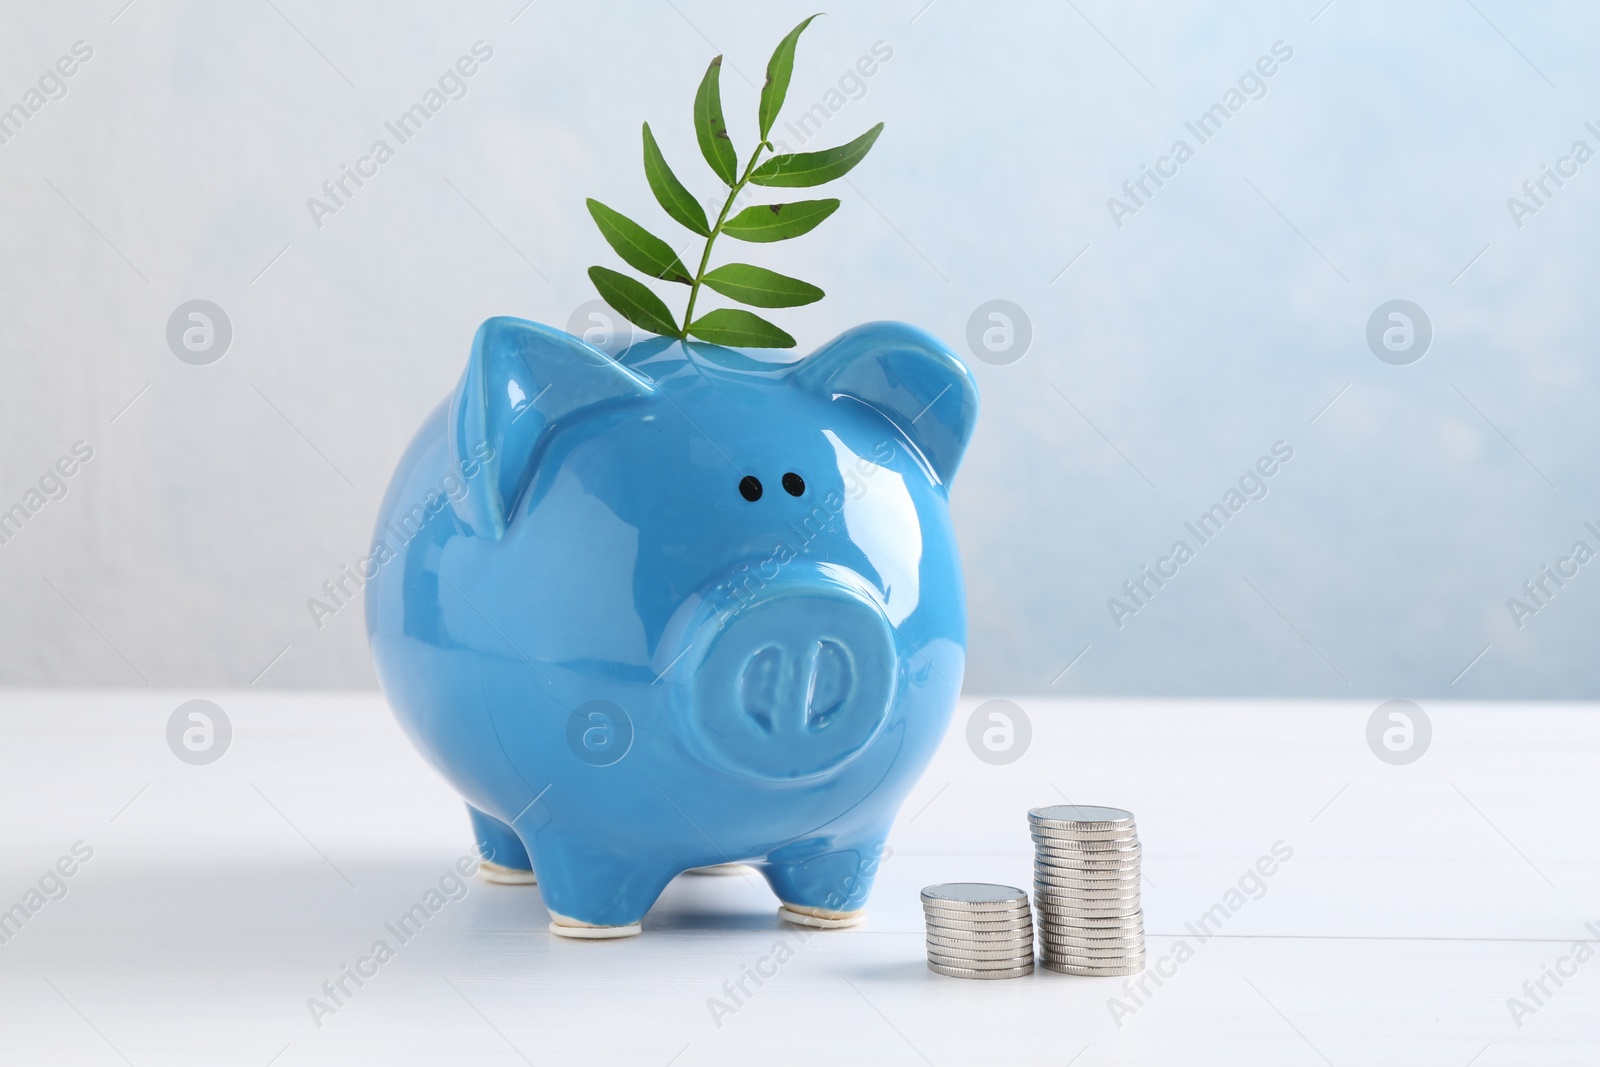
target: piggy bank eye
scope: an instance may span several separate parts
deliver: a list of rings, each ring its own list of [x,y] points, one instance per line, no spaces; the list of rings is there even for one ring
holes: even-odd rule
[[[802,495],[805,489],[805,484],[800,475],[789,471],[782,477],[782,484],[785,490],[792,496],[798,497]]]
[[[762,495],[763,490],[761,482],[755,476],[746,476],[741,479],[738,487],[741,494],[747,501],[753,502],[759,500]]]

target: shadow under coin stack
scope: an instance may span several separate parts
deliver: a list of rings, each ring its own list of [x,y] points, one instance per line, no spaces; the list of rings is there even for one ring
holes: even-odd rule
[[[981,883],[947,883],[923,888],[921,896],[925,911],[929,970],[946,976],[971,979],[1000,979],[1024,976],[1033,973],[1034,955],[1033,930],[1028,897],[1025,891],[1009,886]]]
[[[1035,907],[1039,917],[1040,962],[1051,970],[1074,975],[1119,976],[1142,972],[1145,964],[1144,932],[1140,902],[1140,847],[1132,813],[1121,809],[1089,805],[1062,804],[1031,809],[1028,816],[1036,850]]]

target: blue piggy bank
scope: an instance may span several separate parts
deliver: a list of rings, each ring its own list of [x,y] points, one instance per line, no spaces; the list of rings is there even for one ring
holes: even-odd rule
[[[586,938],[632,934],[670,879],[690,869],[745,860],[761,870],[790,922],[826,927],[859,922],[891,821],[944,735],[962,682],[966,641],[963,581],[946,496],[977,418],[972,373],[937,340],[905,324],[877,323],[854,328],[806,358],[786,362],[722,347],[655,337],[612,357],[557,329],[504,316],[482,324],[458,389],[427,419],[403,457],[382,505],[365,608],[372,653],[385,695],[412,741],[465,798],[486,868],[506,880],[538,881],[556,933]]]

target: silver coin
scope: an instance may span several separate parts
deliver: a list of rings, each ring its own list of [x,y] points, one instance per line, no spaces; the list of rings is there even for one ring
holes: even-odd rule
[[[929,958],[939,957],[940,963],[959,963],[963,960],[973,960],[979,963],[992,963],[996,960],[1032,960],[1034,956],[1034,942],[1025,941],[1020,944],[1006,945],[1005,949],[950,949],[949,945],[925,945]]]
[[[1144,950],[1140,949],[1110,954],[1069,949],[1048,945],[1040,945],[1039,954],[1041,958],[1061,962],[1077,963],[1082,965],[1103,967],[1120,966],[1144,962],[1146,958]]]
[[[1140,867],[1124,869],[1088,869],[1036,860],[1034,867],[1036,874],[1043,873],[1055,876],[1087,881],[1129,881],[1138,882],[1143,874]]]
[[[1038,936],[1059,943],[1084,943],[1086,947],[1103,947],[1126,946],[1130,944],[1142,945],[1144,941],[1144,932],[1142,924],[1129,927],[1095,927],[1061,926],[1053,924],[1049,926],[1040,926]]]
[[[1137,860],[1098,864],[1089,864],[1065,858],[1039,855],[1035,857],[1034,866],[1036,871],[1042,867],[1061,872],[1069,876],[1095,878],[1140,876],[1142,872],[1142,864]]]
[[[1142,873],[1141,857],[1136,855],[1121,859],[1098,862],[1088,862],[1072,857],[1040,852],[1035,855],[1034,862],[1036,870],[1040,865],[1065,871],[1080,872],[1088,872],[1090,877],[1123,876]]]
[[[1023,941],[1032,936],[1033,924],[1029,922],[1019,926],[990,930],[974,930],[941,926],[925,925],[925,936],[961,944],[971,943],[976,945],[991,946],[1016,941]]]
[[[1064,827],[1036,824],[1030,824],[1029,829],[1030,837],[1036,841],[1047,841],[1059,840],[1067,842],[1086,842],[1095,843],[1117,840],[1137,842],[1140,834],[1132,827],[1115,830],[1080,830]]]
[[[1116,957],[1094,956],[1090,957],[1067,955],[1042,950],[1038,958],[1043,962],[1095,968],[1118,968],[1137,967],[1142,969],[1148,961],[1142,953],[1136,956]]]
[[[1144,956],[1145,948],[1141,940],[1139,944],[1104,947],[1090,947],[1079,945],[1065,944],[1055,940],[1042,940],[1039,945],[1041,950],[1056,958],[1081,957],[1088,959],[1130,959]]]
[[[1039,953],[1039,958],[1055,962],[1097,967],[1120,967],[1145,964],[1147,958],[1143,950],[1124,953],[1108,953],[1085,954],[1075,951],[1066,951],[1050,946],[1042,946]]]
[[[1085,882],[1081,880],[1036,876],[1035,890],[1067,900],[1099,900],[1139,896],[1139,885],[1138,881],[1117,882]]]
[[[1042,952],[1038,958],[1041,963],[1099,969],[1121,969],[1130,968],[1143,969],[1147,961],[1144,956],[1120,958],[1067,956],[1048,952]]]
[[[1129,836],[1139,832],[1139,828],[1132,824],[1120,825],[1107,825],[1102,822],[1091,824],[1087,822],[1047,822],[1042,819],[1028,819],[1026,828],[1035,833],[1082,833],[1091,837],[1097,833],[1124,833]]]
[[[973,963],[967,960],[943,960],[937,957],[928,957],[928,966],[939,966],[939,968],[951,968],[960,971],[985,971],[990,974],[996,971],[1012,971],[1017,968],[1032,968],[1034,964],[1034,957],[1019,957],[1014,960],[996,960],[991,963]]]
[[[936,946],[926,946],[926,953],[928,958],[940,963],[957,966],[972,966],[980,968],[1015,965],[1034,959],[1034,947],[1030,945],[1022,945],[1006,951],[987,951],[976,953],[949,950]]]
[[[1078,833],[1071,830],[1045,830],[1035,829],[1033,835],[1035,845],[1055,845],[1060,842],[1067,846],[1098,845],[1139,845],[1139,833]]]
[[[1079,916],[1087,918],[1102,918],[1134,915],[1141,911],[1141,900],[1137,897],[1121,897],[1090,900],[1075,896],[1054,896],[1045,890],[1040,890],[1035,913],[1036,920],[1041,921],[1064,916]]]
[[[1019,966],[1033,962],[1034,954],[1031,947],[1022,951],[1001,955],[970,956],[966,954],[951,954],[928,949],[927,960],[946,966],[965,967],[982,970],[988,970]]]
[[[970,925],[977,934],[986,934],[998,931],[1025,929],[1032,925],[1034,915],[1029,911],[1001,920],[978,920],[939,914],[925,913],[924,917],[925,925],[959,929],[966,929]],[[995,925],[972,925],[975,924],[986,924],[991,922]],[[970,936],[964,933],[959,936]]]
[[[1135,820],[1132,813],[1124,809],[1096,805],[1057,804],[1032,808],[1028,813],[1029,822],[1050,825],[1063,825],[1087,828],[1114,828],[1133,825]]]
[[[1033,973],[1034,965],[1032,959],[1024,965],[1003,969],[985,970],[939,964],[929,959],[927,965],[930,970],[949,977],[982,980],[998,980],[1025,976]]]
[[[1030,833],[1030,839],[1036,849],[1060,849],[1079,852],[1112,851],[1119,849],[1136,849],[1140,847],[1142,839],[1135,835],[1104,837],[1078,837],[1054,831],[1042,831],[1035,829]]]
[[[1029,828],[1030,833],[1035,836],[1053,836],[1080,837],[1084,839],[1099,839],[1109,837],[1119,837],[1136,838],[1139,832],[1135,826],[1109,827],[1101,826],[1095,827],[1066,824],[1030,821]]]
[[[1126,885],[1137,886],[1144,876],[1139,870],[1079,870],[1075,867],[1057,867],[1053,864],[1034,863],[1034,878],[1044,875],[1052,881],[1065,880],[1076,885],[1082,880],[1086,889],[1095,889],[1103,886]]]
[[[1034,861],[1083,869],[1119,871],[1117,870],[1138,869],[1142,864],[1142,851],[1137,849],[1090,852],[1039,848],[1034,851]]]
[[[1034,928],[1030,926],[991,931],[977,931],[968,929],[932,926],[927,927],[924,934],[925,938],[958,943],[967,943],[983,947],[994,947],[1026,941],[1033,936]]]
[[[1144,912],[1136,907],[1127,907],[1109,912],[1092,912],[1084,907],[1058,907],[1038,914],[1038,925],[1043,926],[1053,923],[1070,923],[1070,925],[1083,925],[1083,923],[1097,923],[1115,925],[1144,921]]]
[[[1063,873],[1070,878],[1139,878],[1144,872],[1144,866],[1137,857],[1103,864],[1088,864],[1068,856],[1047,856],[1039,852],[1034,858],[1034,871],[1046,866]]]
[[[925,916],[925,924],[928,929],[935,930],[965,931],[971,933],[997,934],[1025,930],[1031,926],[1031,919],[1025,917],[1020,920],[1009,920],[993,922],[971,921],[941,917]]]
[[[923,935],[929,940],[949,943],[943,947],[957,948],[972,947],[992,948],[1024,943],[1034,937],[1034,928],[1030,927],[1001,931],[985,932],[939,927],[928,927]]]
[[[1143,935],[1096,938],[1062,934],[1051,931],[1041,933],[1041,943],[1046,944],[1058,952],[1082,951],[1089,952],[1100,950],[1121,952],[1126,954],[1143,953],[1145,946]]]
[[[1087,898],[1111,895],[1120,896],[1137,895],[1141,882],[1137,879],[1083,879],[1039,873],[1035,879],[1036,886],[1044,886],[1062,895],[1078,894]]]
[[[1086,923],[1082,919],[1068,923],[1039,923],[1038,932],[1042,937],[1049,933],[1051,937],[1082,937],[1087,940],[1093,937],[1144,937],[1144,921],[1140,920],[1120,923]]]
[[[957,909],[957,907],[938,907],[932,904],[925,904],[922,908],[923,915],[933,915],[940,918],[960,918],[978,923],[991,923],[1002,920],[1017,920],[1028,916],[1030,904],[1024,904],[1019,907],[1008,907],[1008,909]]]
[[[1063,939],[1074,939],[1074,941],[1131,941],[1144,939],[1144,926],[1039,926],[1038,933],[1041,942],[1047,936],[1058,945]]]
[[[1073,842],[1062,839],[1041,840],[1033,841],[1035,858],[1043,858],[1095,865],[1111,865],[1135,863],[1142,859],[1142,844],[1135,842],[1116,843],[1118,847],[1102,847],[1108,842],[1088,842],[1089,848],[1080,847],[1085,842]]]
[[[1037,875],[1034,882],[1035,911],[1049,905],[1106,909],[1128,907],[1125,898],[1138,896],[1137,882],[1124,886],[1114,883],[1107,887],[1107,894],[1073,885],[1059,885],[1056,880]]]
[[[1055,907],[1112,910],[1119,910],[1138,905],[1140,894],[1137,883],[1122,885],[1106,885],[1102,888],[1089,889],[1080,884],[1064,884],[1058,881],[1041,879],[1036,882],[1036,892],[1041,897],[1038,908]]]
[[[1101,871],[1113,874],[1125,874],[1142,870],[1142,856],[1135,852],[1109,859],[1105,853],[1094,854],[1066,855],[1041,850],[1035,853],[1034,860],[1036,866],[1040,864],[1074,870],[1086,870]],[[1086,855],[1101,862],[1085,862]]]
[[[1067,884],[1064,880],[1040,879],[1035,882],[1036,891],[1055,897],[1064,902],[1082,901],[1087,906],[1093,906],[1087,902],[1110,901],[1136,899],[1140,896],[1137,882],[1125,885],[1113,885],[1102,888],[1092,888],[1077,884]]]
[[[1092,912],[1081,909],[1062,908],[1040,916],[1036,929],[1071,927],[1080,927],[1092,929],[1115,928],[1125,928],[1142,925],[1144,916],[1139,908],[1126,911],[1106,912]]]
[[[950,938],[930,933],[925,936],[926,945],[930,948],[936,948],[947,954],[960,954],[969,952],[1007,951],[1019,953],[1030,949],[1034,940],[1031,930],[1025,937],[1012,937],[980,940],[957,938]]]
[[[1109,840],[1137,840],[1139,835],[1136,829],[1132,827],[1117,829],[1088,829],[1037,824],[1030,825],[1030,834],[1035,838],[1060,838],[1070,840],[1096,841]]]
[[[1028,898],[1025,891],[1020,891],[1016,898],[1004,902],[990,903],[967,903],[943,901],[923,897],[921,902],[924,909],[970,913],[1001,912],[1013,910],[1027,906]]]
[[[1025,926],[1035,917],[1031,909],[1026,912],[1012,912],[1008,915],[958,915],[954,913],[926,910],[922,914],[923,921],[927,923],[938,923],[942,926],[958,923],[963,926],[976,925],[979,929],[986,928],[999,929],[1005,926]]]
[[[940,945],[926,945],[925,948],[930,957],[943,957],[940,962],[962,964],[962,960],[971,960],[976,966],[993,966],[999,961],[1025,959],[1033,955],[1033,946],[1026,942],[1005,947],[986,948],[970,952],[964,949],[954,949]]]
[[[970,923],[1003,924],[1014,924],[1020,922],[1026,923],[1031,918],[1031,909],[1000,913],[987,912],[963,913],[925,908],[924,915],[926,921]]]
[[[1041,959],[1040,963],[1049,970],[1064,974],[1091,977],[1115,977],[1132,975],[1142,973],[1145,967],[1143,962],[1124,967],[1086,967],[1078,965]]]
[[[1038,925],[1042,926],[1048,923],[1125,923],[1136,920],[1144,921],[1144,911],[1137,903],[1130,907],[1118,907],[1118,909],[1088,909],[1088,907],[1071,907],[1065,903],[1038,910]]]
[[[1030,828],[1038,828],[1064,830],[1083,832],[1133,832],[1136,828],[1136,822],[1131,815],[1122,820],[1080,820],[1039,817],[1036,813],[1045,809],[1035,809],[1029,815],[1028,821]]]
[[[1142,848],[1137,846],[1123,849],[1079,850],[1068,848],[1035,847],[1034,860],[1056,863],[1083,864],[1093,866],[1119,866],[1138,865],[1142,860]]]
[[[1077,896],[1054,898],[1048,897],[1041,899],[1036,914],[1037,921],[1041,922],[1066,916],[1074,916],[1088,918],[1102,918],[1125,917],[1140,912],[1142,903],[1138,895],[1113,897],[1089,897]]]
[[[1041,931],[1040,947],[1058,954],[1081,950],[1087,951],[1091,946],[1087,946],[1065,943],[1068,938],[1077,941],[1091,941],[1095,939],[1075,936],[1091,932],[1086,930],[1070,928],[1071,934],[1051,930],[1049,940],[1044,938],[1045,931]],[[1134,941],[1139,944],[1115,946],[1120,953],[1127,954],[1144,951],[1142,928],[1128,931],[1118,931],[1120,937],[1109,940]]]
[[[1058,867],[1042,864],[1036,864],[1034,870],[1034,881],[1064,879],[1069,881],[1088,882],[1096,885],[1139,884],[1142,880],[1142,871],[1137,869],[1124,871],[1112,871],[1104,870],[1086,871],[1074,868]]]
[[[1036,929],[1042,930],[1047,929],[1061,930],[1071,928],[1097,930],[1142,928],[1143,918],[1142,912],[1137,909],[1128,913],[1115,913],[1069,914],[1064,911],[1041,917]]]
[[[1140,894],[1136,891],[1106,895],[1096,895],[1080,889],[1056,886],[1044,881],[1035,881],[1035,915],[1043,915],[1047,910],[1078,909],[1086,911],[1115,912],[1139,908]]]
[[[1101,899],[1108,896],[1131,896],[1139,894],[1140,882],[1136,879],[1083,879],[1040,873],[1035,875],[1035,887],[1057,896],[1085,899]]]
[[[1040,838],[1034,837],[1034,856],[1056,856],[1083,864],[1125,864],[1144,855],[1144,846],[1138,841],[1073,841],[1063,837]],[[1105,848],[1113,844],[1118,848]],[[1082,848],[1086,844],[1091,848]]]
[[[1015,960],[996,960],[991,963],[976,963],[970,960],[944,960],[934,957],[927,957],[930,965],[967,971],[1010,971],[1021,966],[1034,966],[1034,957],[1020,957]]]
[[[928,886],[921,891],[921,898],[925,905],[974,906],[1004,907],[1027,903],[1027,894],[1019,888],[999,884],[962,882],[964,883],[945,883]]]
[[[1080,834],[1066,831],[1032,828],[1031,838],[1036,845],[1085,849],[1125,847],[1137,846],[1141,839],[1135,834],[1116,833],[1096,834]]]
[[[925,935],[957,941],[992,942],[1025,939],[1034,927],[1031,918],[1018,923],[1001,925],[993,927],[975,927],[970,924],[925,922]]]
[[[1137,842],[1069,842],[1062,839],[1053,839],[1046,841],[1034,840],[1034,856],[1070,860],[1076,862],[1122,863],[1135,862],[1142,859],[1142,845]]]
[[[1038,936],[1042,937],[1049,933],[1051,937],[1083,937],[1087,942],[1096,937],[1111,937],[1116,940],[1125,937],[1144,937],[1144,923],[1137,921],[1130,923],[1089,923],[1079,920],[1068,923],[1041,923],[1038,927]]]

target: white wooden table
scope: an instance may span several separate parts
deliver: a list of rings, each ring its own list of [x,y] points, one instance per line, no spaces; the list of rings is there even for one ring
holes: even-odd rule
[[[385,1063],[884,1064],[1547,1064],[1600,1062],[1600,961],[1576,962],[1574,942],[1600,943],[1600,709],[1591,706],[1427,704],[1435,739],[1420,762],[1390,767],[1367,750],[1364,725],[1376,703],[1019,700],[1034,723],[1031,750],[1011,766],[987,766],[965,747],[966,700],[946,744],[902,813],[863,928],[807,934],[779,923],[765,884],[738,877],[678,879],[647,919],[643,936],[619,942],[568,942],[549,936],[537,889],[447,879],[471,843],[462,805],[411,749],[376,694],[17,692],[0,693],[0,909],[40,904],[0,946],[0,1063],[168,1065]],[[1053,975],[990,983],[946,979],[925,970],[918,888],[949,879],[1030,884],[1026,808],[1063,798],[1134,809],[1143,841],[1149,957],[1169,974],[1135,999],[1120,980]],[[210,766],[186,766],[167,749],[165,721],[181,701],[209,697],[228,711],[235,733],[226,756]],[[382,938],[394,954],[336,1004],[323,989]],[[402,944],[385,927],[442,882],[449,891],[424,928]],[[1228,893],[1278,841],[1293,857],[1235,898]],[[1215,937],[1187,929],[1210,910]],[[311,997],[335,1008],[313,1020]],[[71,877],[46,876],[64,856]]]

